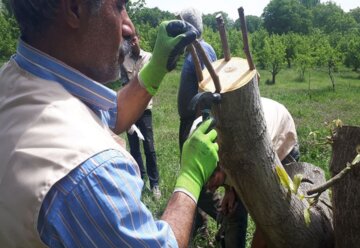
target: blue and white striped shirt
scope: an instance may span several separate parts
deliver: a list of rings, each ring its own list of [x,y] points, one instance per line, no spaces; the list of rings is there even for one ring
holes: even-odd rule
[[[56,183],[47,194],[40,209],[37,228],[40,236],[44,243],[51,247],[178,247],[175,237],[169,225],[163,221],[155,221],[151,213],[140,200],[143,183],[133,163],[120,152],[115,150],[106,150],[92,157],[74,169],[67,175]],[[108,123],[109,127],[114,127],[116,120],[117,108],[116,93],[66,65],[20,41],[16,53],[13,58],[21,68],[41,78],[59,83],[72,94],[80,99],[96,113],[104,123]]]

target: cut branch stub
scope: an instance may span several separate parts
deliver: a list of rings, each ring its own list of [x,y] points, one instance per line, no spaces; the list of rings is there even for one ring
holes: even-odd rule
[[[214,70],[212,65],[206,53],[200,43],[196,40],[193,43],[197,51],[200,55],[203,62],[204,62],[205,66],[209,73],[211,77],[215,87],[215,91],[216,93],[220,93],[221,91],[221,87],[218,75],[217,74]]]
[[[230,50],[228,44],[226,32],[224,24],[224,21],[222,16],[221,13],[216,16],[216,17],[218,28],[221,40],[223,50],[224,54],[224,57],[225,61],[229,61],[231,59]]]
[[[248,42],[247,27],[244,12],[244,10],[241,6],[238,10],[238,13],[240,18],[241,28],[243,39],[244,48],[243,49],[247,59],[249,66],[250,70],[254,70],[255,68],[250,51]]]
[[[193,59],[194,64],[197,77],[198,82],[200,83],[203,79],[203,77],[201,65],[195,49],[193,45],[191,44],[187,46],[187,48],[190,52],[191,55]]]

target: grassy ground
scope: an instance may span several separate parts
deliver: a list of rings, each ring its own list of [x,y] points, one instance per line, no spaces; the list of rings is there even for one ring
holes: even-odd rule
[[[341,119],[345,125],[360,125],[359,99],[360,93],[360,75],[345,69],[335,74],[336,88],[333,92],[330,80],[325,71],[312,71],[306,78],[306,82],[297,81],[298,72],[291,70],[284,70],[280,72],[275,85],[265,85],[265,81],[271,78],[269,73],[261,70],[260,92],[262,96],[271,98],[285,105],[293,115],[297,128],[299,139],[301,155],[301,161],[308,162],[321,167],[327,172],[332,148],[328,145],[321,144],[326,136],[329,135],[329,129],[325,123],[330,123],[335,119]],[[155,143],[161,180],[160,184],[163,196],[159,202],[154,202],[149,192],[144,193],[143,199],[146,204],[153,212],[156,217],[160,217],[172,192],[179,168],[178,131],[179,121],[177,111],[177,93],[179,77],[179,72],[175,71],[166,76],[158,93],[154,98],[153,119],[155,138]],[[216,221],[209,221],[210,240],[211,242],[216,232]],[[209,242],[196,238],[193,247],[209,247]],[[248,228],[247,247],[249,246],[254,228],[254,224],[250,221]],[[317,135],[309,135],[311,132]]]

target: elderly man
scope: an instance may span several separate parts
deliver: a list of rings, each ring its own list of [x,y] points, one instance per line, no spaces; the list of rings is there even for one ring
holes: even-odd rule
[[[123,48],[124,38],[132,35],[134,28],[125,8],[126,0],[90,0],[86,1],[70,0],[12,0],[11,4],[22,33],[16,53],[0,70],[0,140],[4,141],[0,148],[2,163],[0,171],[0,244],[6,247],[187,247],[198,197],[203,185],[211,174],[218,160],[215,130],[207,131],[212,121],[207,121],[197,129],[184,145],[181,167],[174,191],[165,210],[161,220],[155,220],[140,198],[143,184],[135,160],[113,139],[109,126],[116,134],[125,130],[141,115],[166,73],[175,67],[177,55],[196,37],[196,30],[184,21],[163,22],[160,26],[152,58],[132,81],[117,94],[101,84],[117,78],[123,58]]]

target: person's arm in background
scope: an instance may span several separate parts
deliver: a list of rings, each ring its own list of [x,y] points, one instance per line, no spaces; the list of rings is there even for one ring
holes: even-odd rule
[[[143,112],[153,95],[155,95],[165,74],[175,68],[178,57],[184,50],[186,46],[195,40],[197,33],[196,29],[188,23],[177,20],[175,21],[171,21],[163,22],[160,27],[151,60],[142,68],[137,77],[134,77],[123,89],[118,92],[117,105],[118,105],[117,114],[117,119],[114,132],[118,134],[128,129],[130,125],[134,123]]]

